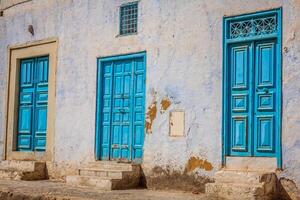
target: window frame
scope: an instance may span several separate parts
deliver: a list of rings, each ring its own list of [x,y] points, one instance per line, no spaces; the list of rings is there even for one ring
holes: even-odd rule
[[[126,3],[121,5],[119,8],[119,36],[123,36],[134,35],[138,34],[138,25],[139,11],[138,13],[139,7],[139,1],[134,1],[132,2]],[[136,10],[136,28],[135,32],[128,32],[130,33],[126,32],[127,33],[122,32],[122,9],[128,6],[133,6],[131,5],[136,5],[137,9]]]

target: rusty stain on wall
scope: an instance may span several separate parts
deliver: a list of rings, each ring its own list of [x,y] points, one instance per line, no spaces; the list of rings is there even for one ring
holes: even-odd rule
[[[171,102],[168,97],[164,97],[161,101],[160,105],[161,103],[160,112],[161,114],[165,112],[170,106],[171,104]]]
[[[201,159],[197,157],[191,157],[188,162],[186,166],[186,172],[190,172],[197,168],[203,169],[207,171],[211,171],[213,168],[212,164],[206,160]]]
[[[157,110],[157,105],[156,107],[157,101],[153,101],[153,102],[148,108],[148,110],[146,114],[146,121],[145,125],[146,133],[151,133],[152,128],[152,124],[155,118],[156,118]]]

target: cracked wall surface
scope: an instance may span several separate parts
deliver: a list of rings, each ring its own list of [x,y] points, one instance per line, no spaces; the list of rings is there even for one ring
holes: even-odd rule
[[[199,160],[188,172],[200,176],[212,176],[221,166],[222,72],[222,17],[283,7],[283,47],[282,84],[283,88],[282,119],[282,136],[283,168],[282,176],[289,178],[300,184],[300,139],[299,135],[300,125],[300,14],[300,0],[259,0],[255,1],[213,0],[140,0],[139,5],[138,34],[119,38],[119,6],[129,0],[75,0],[33,0],[9,8],[4,11],[4,16],[0,18],[0,155],[4,155],[7,82],[8,84],[8,63],[7,46],[55,37],[59,40],[56,88],[55,153],[54,162],[51,166],[51,173],[64,175],[70,173],[80,164],[94,160],[95,117],[96,99],[96,57],[116,55],[143,51],[147,51],[146,102],[146,122],[149,122],[145,138],[143,167],[146,175],[151,175],[155,167],[183,173],[191,159]],[[185,113],[185,136],[176,138],[169,137],[169,112],[173,109],[182,109]],[[28,32],[28,24],[34,27],[34,36]]]

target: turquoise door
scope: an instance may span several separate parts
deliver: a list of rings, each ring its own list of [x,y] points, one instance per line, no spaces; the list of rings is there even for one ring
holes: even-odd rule
[[[229,18],[224,19],[224,33],[225,38],[224,43],[224,59],[223,106],[224,156],[254,156],[277,157],[278,166],[281,166],[281,140],[280,136],[281,122],[281,35],[280,33],[281,27],[280,23],[281,9]]]
[[[33,58],[21,60],[20,64],[19,87],[19,109],[18,122],[17,145],[17,150],[22,151],[45,151],[46,141],[47,117],[48,89],[48,62],[49,64],[48,57],[40,57],[36,58]]]
[[[266,40],[268,41],[250,42],[230,45],[229,50],[230,53],[228,58],[230,70],[231,97],[230,99],[231,111],[230,116],[231,120],[230,131],[230,155],[241,156],[275,156],[276,140],[275,121],[279,112],[279,108],[276,99],[277,94],[276,81],[276,48],[277,42],[272,40]]]
[[[145,83],[145,54],[135,54],[133,55],[99,59],[98,66],[97,106],[96,127],[96,153],[97,159],[108,160],[124,160],[129,161],[143,158],[142,157],[142,150],[144,138]]]

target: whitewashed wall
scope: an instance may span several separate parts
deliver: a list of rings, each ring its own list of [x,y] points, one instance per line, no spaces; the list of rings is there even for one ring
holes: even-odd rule
[[[0,146],[0,154],[3,154],[4,146],[7,84],[8,80],[8,71],[7,46],[53,37],[57,37],[59,41],[56,98],[55,159],[55,166],[62,175],[81,163],[94,160],[96,73],[96,57],[143,51],[147,50],[147,88],[146,95],[147,107],[157,102],[157,115],[153,121],[151,134],[146,134],[144,149],[144,169],[147,174],[151,174],[151,170],[156,167],[183,172],[190,158],[197,157],[211,167],[196,170],[198,174],[211,176],[221,165],[221,124],[222,94],[222,17],[276,8],[282,6],[283,10],[283,127],[282,131],[283,145],[283,175],[300,184],[300,138],[299,134],[300,124],[300,0],[246,0],[242,1],[224,0],[141,0],[139,4],[139,15],[138,34],[124,37],[117,37],[119,25],[119,5],[129,1],[123,0],[33,0],[4,10],[4,17],[0,17]],[[168,112],[173,109],[183,109],[185,113],[185,137],[177,138],[169,138]],[[160,101],[166,97],[171,100],[171,105],[165,113],[160,113]],[[31,35],[26,29],[32,23],[36,35]]]

